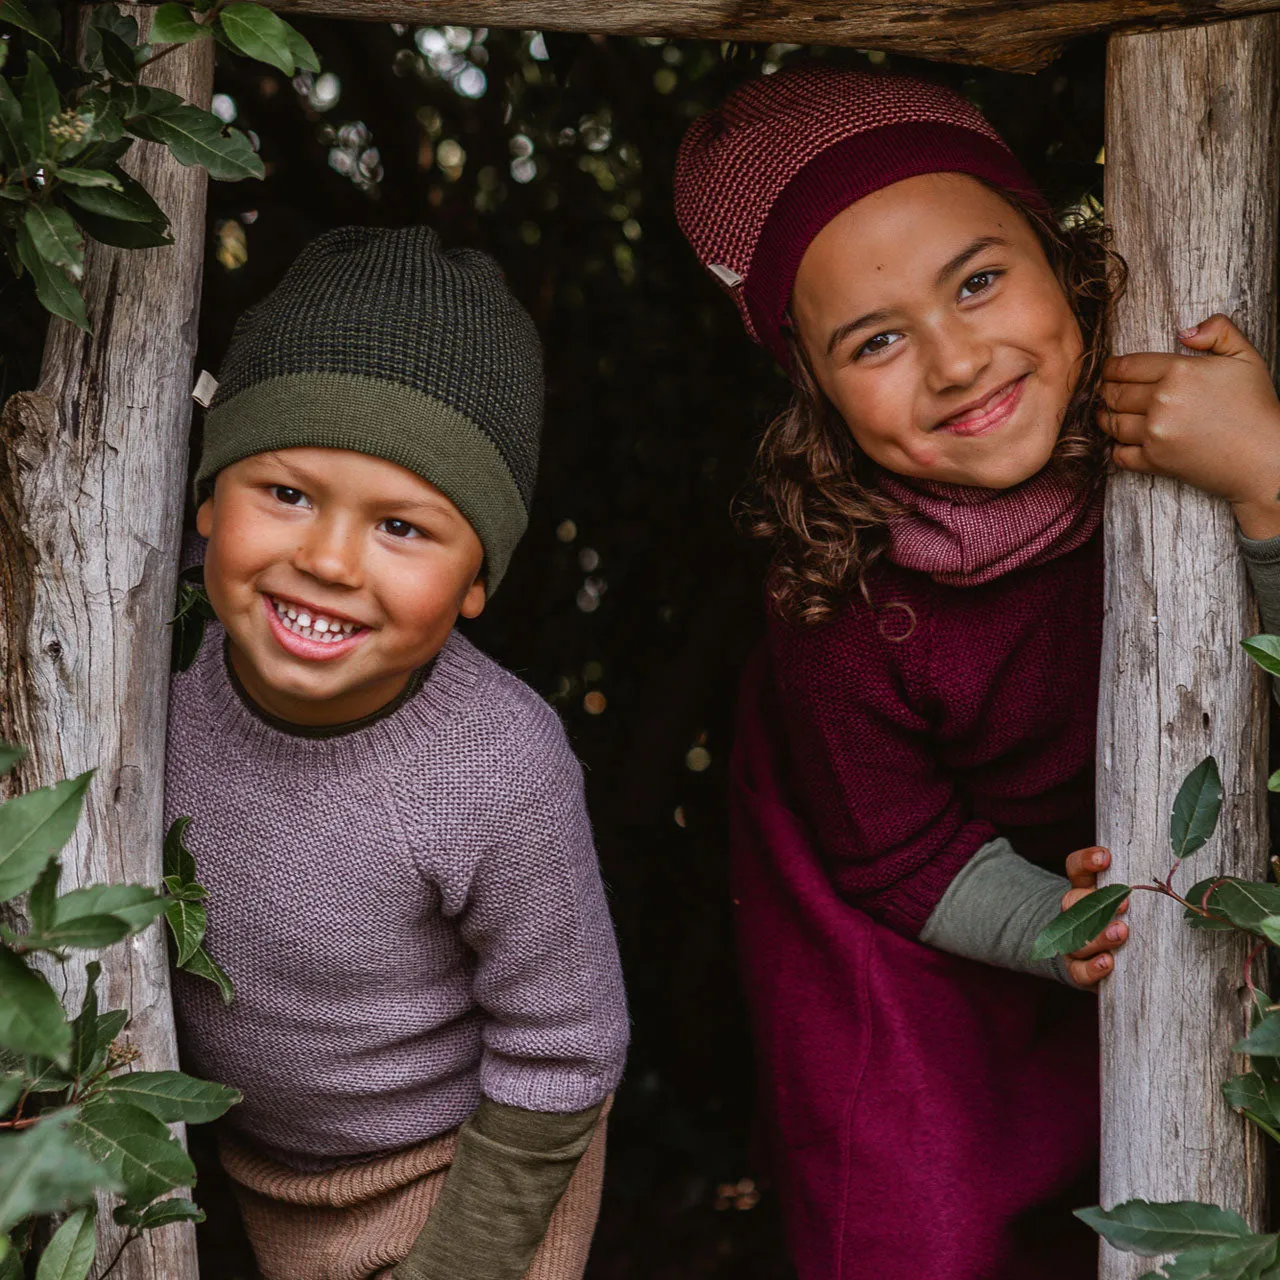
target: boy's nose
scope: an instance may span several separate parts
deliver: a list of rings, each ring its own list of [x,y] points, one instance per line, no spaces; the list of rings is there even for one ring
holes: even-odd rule
[[[358,538],[351,531],[318,523],[298,545],[293,558],[295,567],[300,571],[318,580],[348,587],[359,587],[363,581],[363,561]]]

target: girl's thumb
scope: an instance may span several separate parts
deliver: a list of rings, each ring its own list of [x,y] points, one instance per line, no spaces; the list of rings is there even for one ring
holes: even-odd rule
[[[1217,355],[1250,358],[1261,361],[1256,351],[1241,332],[1228,317],[1222,314],[1216,314],[1194,326],[1178,331],[1178,338],[1183,345]]]

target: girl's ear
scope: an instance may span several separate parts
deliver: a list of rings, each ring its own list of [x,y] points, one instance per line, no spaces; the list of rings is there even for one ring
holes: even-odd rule
[[[462,616],[469,619],[474,619],[482,613],[486,603],[487,593],[485,580],[482,572],[475,580],[465,595],[459,611]]]
[[[214,499],[212,495],[202,502],[197,509],[196,520],[197,530],[201,537],[208,539],[211,535],[213,524],[213,515]]]

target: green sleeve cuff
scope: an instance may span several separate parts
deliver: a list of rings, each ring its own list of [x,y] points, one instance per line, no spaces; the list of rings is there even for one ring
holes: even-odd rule
[[[1060,981],[1071,986],[1064,956],[1033,964],[1028,958],[1036,936],[1061,912],[1061,899],[1070,887],[1068,881],[1018,856],[1006,838],[1000,837],[982,846],[958,873],[929,917],[920,935],[921,941],[944,951],[991,965]]]
[[[1280,634],[1280,536],[1262,540],[1248,538],[1237,527],[1236,535],[1257,602],[1262,631],[1269,634]],[[1280,702],[1280,681],[1273,677],[1271,683],[1273,696]]]
[[[595,1132],[604,1104],[569,1114],[534,1112],[485,1099],[461,1129],[457,1150],[438,1201],[408,1256],[393,1271],[394,1280],[522,1280],[547,1230],[549,1221]]]

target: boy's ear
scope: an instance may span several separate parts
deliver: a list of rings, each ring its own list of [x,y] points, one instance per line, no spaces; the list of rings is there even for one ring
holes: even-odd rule
[[[197,509],[196,518],[197,530],[201,537],[208,539],[211,535],[213,523],[213,513],[214,499],[212,495],[202,502]]]
[[[459,611],[462,616],[469,619],[474,619],[482,613],[486,603],[487,593],[485,579],[482,572],[472,584],[465,595]]]

